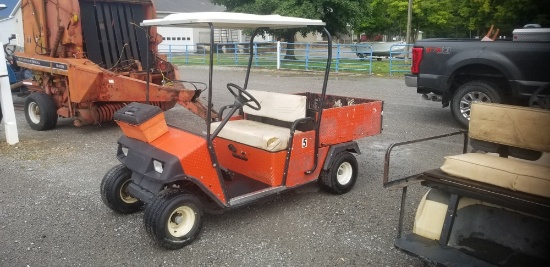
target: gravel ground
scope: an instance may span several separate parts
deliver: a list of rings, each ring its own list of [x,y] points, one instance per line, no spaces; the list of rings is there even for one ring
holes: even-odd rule
[[[455,131],[458,127],[447,109],[441,109],[440,104],[421,100],[413,88],[407,88],[402,78],[382,78],[362,76],[334,75],[329,82],[328,93],[384,100],[383,134],[358,140],[362,154],[357,156],[360,172],[356,187],[347,194],[336,196],[321,192],[315,183],[224,214],[207,214],[202,233],[194,243],[178,251],[166,251],[153,245],[143,228],[142,213],[122,216],[114,213],[101,202],[98,188],[103,175],[118,162],[115,157],[116,141],[122,132],[113,122],[98,126],[74,127],[71,120],[61,118],[54,130],[43,132],[32,131],[27,124],[22,110],[16,111],[20,142],[15,146],[6,145],[4,127],[0,128],[0,266],[179,266],[183,265],[194,266],[423,266],[422,262],[394,248],[393,243],[396,233],[401,192],[382,188],[383,157],[386,149],[391,143]],[[403,176],[436,167],[442,163],[443,155],[461,152],[461,137],[456,137],[395,150],[392,159],[392,177]],[[251,77],[249,88],[282,92],[320,92],[322,77],[316,74],[297,72],[255,71]],[[245,71],[233,69],[215,69],[214,102],[216,108],[231,103],[232,99],[224,85],[229,82],[243,84]],[[179,106],[165,113],[168,123],[200,133],[205,128],[201,120]],[[406,229],[410,229],[415,207],[427,188],[411,186],[408,193],[406,220]],[[208,72],[206,68],[181,67],[182,79],[206,82]],[[13,102],[22,103],[23,99],[15,97]]]

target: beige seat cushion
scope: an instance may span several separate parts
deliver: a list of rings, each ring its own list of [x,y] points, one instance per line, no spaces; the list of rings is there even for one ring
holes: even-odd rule
[[[305,117],[306,113],[307,96],[280,93],[264,91],[246,90],[249,93],[257,99],[261,106],[261,110],[256,110],[244,105],[243,110],[246,114],[250,114],[258,116],[271,118],[288,122],[293,122],[298,119]]]
[[[218,135],[220,137],[237,142],[261,149],[273,152],[284,150],[288,147],[288,143],[290,138],[290,129],[248,120],[236,120],[234,121],[229,121]],[[211,132],[213,132],[221,122],[215,122],[211,124]]]
[[[546,166],[513,159],[503,158],[493,155],[472,153],[453,156],[447,156],[445,162],[441,168],[441,170],[450,175],[469,179],[494,185],[513,190],[545,197],[550,197],[550,167]]]

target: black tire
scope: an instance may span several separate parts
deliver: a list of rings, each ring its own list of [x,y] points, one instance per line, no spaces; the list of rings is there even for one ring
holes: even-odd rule
[[[162,192],[153,199],[146,207],[144,214],[144,222],[145,228],[150,237],[159,245],[164,248],[172,250],[183,248],[193,242],[199,234],[201,230],[203,221],[203,206],[199,199],[188,192],[176,189],[169,189]],[[175,220],[183,220],[178,222]]]
[[[114,211],[121,214],[130,214],[141,210],[143,206],[143,202],[138,199],[133,197],[127,192],[126,188],[130,180],[132,172],[122,164],[115,166],[108,171],[103,178],[100,187],[101,198],[105,205]]]
[[[363,58],[365,58],[365,55],[361,53],[357,53],[357,56],[362,59]]]
[[[528,103],[528,107],[532,107],[544,109],[550,109],[550,84],[548,84],[538,88],[531,96]]]
[[[0,107],[0,122],[1,122],[3,117],[1,105]]]
[[[464,128],[468,128],[470,115],[470,111],[472,102],[502,103],[502,97],[497,89],[499,87],[491,82],[478,80],[476,81],[471,81],[464,84],[459,87],[453,97],[451,103],[451,112],[456,121]]]
[[[52,98],[46,94],[42,92],[36,92],[31,94],[26,98],[25,105],[25,116],[28,123],[32,129],[39,131],[48,130],[52,129],[56,126],[58,117],[56,105]]]
[[[328,169],[321,172],[321,174],[318,180],[321,187],[326,191],[333,194],[343,194],[349,192],[353,187],[356,182],[358,173],[358,164],[356,159],[354,155],[349,152],[345,151],[337,154],[332,160]]]

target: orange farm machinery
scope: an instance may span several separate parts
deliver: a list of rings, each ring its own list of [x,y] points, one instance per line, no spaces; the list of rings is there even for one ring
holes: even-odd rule
[[[178,68],[159,55],[157,47],[163,38],[157,34],[156,27],[140,27],[139,23],[146,19],[153,19],[156,15],[155,7],[151,0],[111,0],[107,1],[69,0],[23,0],[21,4],[24,32],[24,52],[15,53],[15,58],[18,65],[32,71],[32,78],[22,81],[31,92],[25,102],[25,114],[27,122],[34,130],[47,130],[56,127],[58,117],[73,119],[75,126],[98,124],[112,120],[115,111],[131,102],[147,102],[164,110],[168,110],[178,103],[200,116],[206,119],[206,107],[198,100],[201,90],[191,82],[193,89],[187,89],[179,77]]]

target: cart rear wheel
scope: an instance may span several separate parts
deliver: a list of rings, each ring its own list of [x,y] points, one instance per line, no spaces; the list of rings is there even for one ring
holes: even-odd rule
[[[324,170],[321,174],[318,181],[323,189],[330,193],[335,194],[343,194],[349,192],[353,187],[357,179],[357,175],[358,167],[357,161],[353,154],[349,152],[341,152],[334,157],[332,161],[328,170]]]
[[[32,129],[40,131],[53,129],[56,126],[58,117],[56,105],[52,98],[48,95],[42,92],[35,92],[28,96],[25,102],[25,116],[28,123]]]
[[[144,215],[144,219],[145,229],[153,240],[162,247],[173,250],[182,248],[194,241],[200,232],[203,220],[203,209],[202,204],[198,198],[185,191],[174,189],[169,189],[157,195],[146,208]]]
[[[127,187],[130,182],[131,174],[131,170],[130,170],[121,164],[110,169],[104,176],[100,186],[101,197],[105,205],[114,211],[121,214],[127,214],[139,211],[143,207],[143,203],[136,198],[130,195],[127,190]]]

